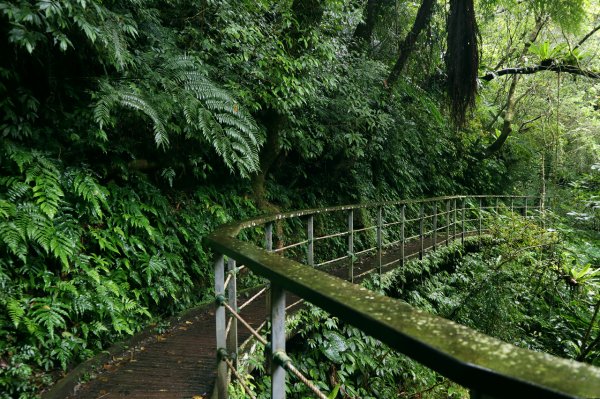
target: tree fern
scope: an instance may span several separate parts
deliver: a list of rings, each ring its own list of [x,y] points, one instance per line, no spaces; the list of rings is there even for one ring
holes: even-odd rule
[[[228,92],[218,87],[203,73],[201,64],[191,57],[167,55],[157,56],[153,54],[145,56],[150,59],[150,67],[155,66],[156,70],[143,70],[143,76],[133,75],[129,77],[136,80],[136,84],[112,83],[108,81],[102,81],[94,110],[94,117],[101,129],[114,124],[112,116],[117,105],[139,111],[149,117],[152,121],[154,140],[158,147],[166,148],[169,144],[169,134],[166,127],[170,123],[184,123],[183,130],[186,138],[208,142],[231,170],[236,170],[243,176],[247,176],[259,168],[258,154],[262,139],[253,119]]]

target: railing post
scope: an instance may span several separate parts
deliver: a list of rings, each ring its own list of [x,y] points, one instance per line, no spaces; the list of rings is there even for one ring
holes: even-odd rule
[[[383,220],[382,216],[383,210],[382,206],[378,207],[377,226],[377,254],[379,274],[381,277],[382,271],[382,238]]]
[[[216,388],[219,399],[227,399],[228,395],[227,390],[228,381],[227,380],[227,366],[222,356],[222,352],[226,350],[226,321],[225,308],[221,302],[225,300],[224,293],[224,255],[217,255],[214,264],[215,286],[216,306],[215,315],[217,358],[217,375]]]
[[[457,202],[456,197],[453,201],[453,241],[456,237],[457,231]]]
[[[446,246],[448,246],[450,242],[450,229],[451,205],[450,200],[447,200],[446,203]]]
[[[433,251],[435,252],[437,248],[437,231],[438,217],[437,206],[437,202],[433,202],[432,204],[433,210],[433,220],[432,224],[433,226],[432,231],[433,245]]]
[[[483,213],[482,215],[483,209],[483,200],[481,197],[479,200],[479,223],[478,234],[481,240],[482,230],[482,223]]]
[[[266,251],[271,252],[273,249],[273,222],[271,222],[265,225],[265,247]],[[266,296],[265,294],[265,304],[267,309],[270,309],[271,305],[270,300],[271,296],[268,294],[269,292],[270,287],[268,285],[267,294]],[[269,319],[270,315],[267,315],[267,320]]]
[[[311,215],[308,217],[307,226],[308,252],[307,257],[308,263],[309,265],[314,267],[314,215]]]
[[[269,223],[265,226],[265,249],[269,252],[273,250],[273,222]]]
[[[228,303],[233,309],[237,311],[237,281],[236,260],[229,258],[228,261],[228,271],[232,276],[227,289],[228,293]],[[233,363],[237,369],[238,343],[238,339],[237,318],[231,316],[231,325],[229,331],[227,342],[228,353],[229,353]]]
[[[272,377],[271,390],[271,399],[285,399],[286,395],[285,390],[285,381],[286,375],[285,368],[276,359],[276,355],[279,351],[285,353],[285,293],[279,285],[273,284],[271,287],[271,321],[272,325],[271,336],[272,362],[271,377]]]
[[[424,207],[423,203],[421,203],[420,208],[420,213],[419,217],[420,221],[419,228],[420,243],[419,260],[423,259],[424,251]]]
[[[401,208],[401,246],[400,250],[401,260],[401,265],[404,266],[405,262],[405,214],[406,206],[404,203]]]
[[[495,212],[497,216],[499,212],[499,198],[496,198],[495,205]]]
[[[524,208],[524,218],[527,219],[528,209],[528,199],[529,198],[525,197]]]
[[[545,229],[546,225],[545,220],[545,210],[544,197],[542,193],[540,196],[539,207],[540,223],[542,227],[542,229]]]
[[[462,226],[461,239],[461,243],[464,247],[465,235],[465,224],[466,200],[464,197],[462,200],[462,208],[461,212],[462,216],[461,224]]]
[[[353,227],[354,211],[350,210],[348,214],[348,254],[350,261],[349,278],[350,282],[354,283],[354,272],[353,268],[354,262],[354,250],[353,245],[354,229]]]

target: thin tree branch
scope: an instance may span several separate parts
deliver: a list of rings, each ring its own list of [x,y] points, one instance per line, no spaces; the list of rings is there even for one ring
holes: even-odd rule
[[[518,130],[518,132],[524,131],[523,130],[523,128],[528,124],[532,123],[537,120],[538,120],[543,116],[541,115],[540,115],[536,117],[524,122],[522,122]]]
[[[598,338],[588,346],[586,346],[589,339],[598,315],[600,308],[600,299],[596,304],[594,309],[594,313],[587,330],[580,346],[580,356],[578,356],[577,360],[583,360],[587,354],[593,346],[594,342],[598,341]]]
[[[561,72],[583,76],[595,79],[600,79],[600,72],[585,70],[573,65],[560,63],[555,60],[546,60],[541,64],[527,67],[513,68],[508,68],[496,71],[490,72],[480,77],[480,80],[490,81],[500,76],[507,75],[524,75],[538,73],[536,72],[548,71],[560,73]]]
[[[577,49],[588,39],[595,33],[599,30],[600,30],[600,25],[598,25],[582,38],[573,49],[573,51]]]
[[[411,30],[406,36],[400,45],[400,50],[399,55],[395,64],[386,80],[386,85],[392,88],[398,79],[410,55],[413,51],[418,37],[420,33],[428,24],[431,18],[435,1],[433,0],[423,0],[418,10],[416,18]]]

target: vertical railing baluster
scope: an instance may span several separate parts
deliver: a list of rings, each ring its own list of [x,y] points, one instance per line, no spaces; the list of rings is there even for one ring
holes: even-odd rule
[[[273,250],[273,223],[268,223],[265,227],[265,249],[269,252]]]
[[[353,268],[354,264],[354,230],[353,225],[354,215],[354,211],[350,210],[348,214],[348,254],[350,262],[349,277],[350,282],[354,283],[354,272]]]
[[[528,199],[529,198],[525,197],[524,206],[524,218],[527,219],[528,209]]]
[[[218,255],[214,263],[215,286],[216,306],[215,314],[216,336],[216,344],[218,361],[217,366],[217,375],[216,388],[218,395],[218,399],[227,399],[227,365],[222,357],[224,351],[226,354],[226,322],[225,307],[221,304],[225,300],[224,293],[224,255]]]
[[[447,200],[446,203],[446,246],[448,246],[450,242],[450,230],[451,210],[451,205],[450,200]]]
[[[462,226],[461,239],[461,243],[464,247],[465,235],[465,222],[466,202],[466,198],[463,198],[462,201],[462,211],[461,209],[462,216],[461,224]]]
[[[405,262],[405,214],[406,206],[404,203],[401,208],[401,246],[400,250],[401,260],[401,265],[404,266]]]
[[[233,309],[237,311],[237,281],[236,260],[229,258],[227,263],[228,265],[228,272],[232,275],[227,289],[228,293],[228,303]],[[228,353],[229,353],[233,363],[237,368],[238,342],[238,332],[237,325],[238,321],[236,317],[231,316],[231,325],[229,331],[227,342]]]
[[[424,205],[425,204],[421,203],[420,208],[419,221],[420,219],[419,225],[420,247],[419,255],[419,259],[423,259],[424,251]]]
[[[433,245],[433,251],[435,252],[437,248],[437,231],[438,217],[437,206],[437,202],[434,201],[432,204],[433,210],[432,232],[432,236],[433,242],[432,247]]]
[[[266,251],[271,252],[273,249],[273,226],[275,225],[271,222],[266,224],[265,229],[265,247]],[[267,291],[265,297],[265,305],[268,310],[271,306],[270,300],[271,296],[269,294],[270,286],[270,282],[267,282]],[[270,319],[270,313],[266,317],[267,321]]]
[[[546,225],[545,220],[544,199],[544,198],[543,194],[540,195],[539,208],[540,222],[542,229],[545,229]]]
[[[457,202],[456,197],[453,201],[453,241],[456,237],[457,231]]]
[[[279,352],[285,353],[285,293],[281,286],[272,283],[271,290],[271,340],[272,360],[271,375],[272,379],[271,388],[271,399],[285,399],[286,395],[285,390],[285,382],[286,374],[284,366],[276,360],[276,354]]]
[[[378,267],[380,278],[382,273],[382,241],[383,219],[383,209],[380,205],[378,208],[377,223],[377,251]]]
[[[481,240],[482,231],[482,227],[483,211],[483,200],[481,197],[479,200],[479,221],[478,234]]]
[[[499,198],[496,198],[495,205],[495,212],[497,216],[499,213]]]
[[[308,250],[307,257],[308,263],[309,265],[314,267],[314,215],[310,215],[308,218],[307,223],[307,230]]]

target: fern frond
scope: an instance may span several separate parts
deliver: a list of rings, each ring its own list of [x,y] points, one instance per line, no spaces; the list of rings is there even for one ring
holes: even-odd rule
[[[72,306],[76,314],[80,316],[89,311],[92,311],[94,308],[94,303],[88,296],[80,295],[76,295],[72,303]]]
[[[19,204],[19,207],[15,219],[15,223],[24,236],[41,246],[47,253],[50,249],[50,242],[55,232],[54,227],[47,215],[41,213],[39,208],[30,202]]]
[[[69,258],[73,256],[75,248],[73,240],[70,236],[60,229],[56,229],[54,234],[51,239],[49,243],[49,247],[51,252],[55,257],[59,259],[65,268],[68,268],[69,264]]]
[[[6,305],[9,316],[16,329],[18,327],[25,313],[25,312],[19,301],[13,298],[8,298]]]
[[[13,254],[25,262],[25,257],[28,252],[28,248],[26,244],[24,235],[22,234],[22,230],[18,228],[14,222],[2,222],[0,225],[0,239],[10,250]]]
[[[169,141],[167,133],[165,129],[163,120],[159,116],[155,108],[146,100],[132,92],[127,92],[123,91],[119,93],[119,97],[121,105],[137,110],[142,112],[152,119],[153,123],[154,138],[156,143],[159,147],[166,147],[169,145]]]
[[[103,333],[106,332],[108,332],[108,328],[101,322],[99,321],[95,321],[91,323],[92,328],[91,331],[94,335],[99,336]]]
[[[103,218],[102,205],[107,208],[108,208],[107,200],[109,193],[106,188],[98,184],[96,180],[91,176],[81,172],[76,174],[73,180],[73,186],[74,192],[88,202],[92,206],[94,217]]]
[[[7,157],[11,160],[16,163],[20,171],[23,172],[25,167],[31,163],[35,157],[35,153],[29,150],[23,149],[13,144],[5,143],[4,147]]]
[[[51,339],[53,339],[55,329],[60,328],[66,328],[66,322],[65,317],[68,317],[68,312],[63,308],[65,305],[58,303],[53,303],[49,298],[33,298],[31,301],[31,315],[34,322],[45,327]]]
[[[16,206],[12,203],[8,201],[0,199],[0,217],[6,219],[15,216],[16,212]]]
[[[64,195],[60,183],[60,173],[57,167],[49,160],[40,155],[36,158],[36,162],[32,163],[26,170],[26,183],[34,183],[32,188],[33,196],[41,210],[51,219],[56,215],[61,199]]]
[[[111,110],[118,106],[129,108],[141,112],[147,116],[152,120],[154,135],[154,140],[159,147],[167,147],[169,143],[168,135],[164,126],[165,122],[156,109],[147,98],[139,94],[139,90],[133,87],[121,85],[114,86],[105,81],[100,83],[100,89],[97,95],[98,99],[94,106],[94,119],[101,129],[106,125],[112,125]]]
[[[22,181],[14,181],[9,187],[7,194],[8,200],[14,203],[17,202],[27,195],[27,194],[31,189],[30,185]]]
[[[160,276],[167,268],[167,264],[165,259],[161,257],[155,255],[150,258],[145,268],[144,267],[144,272],[146,275],[146,281],[149,286],[156,276]]]

